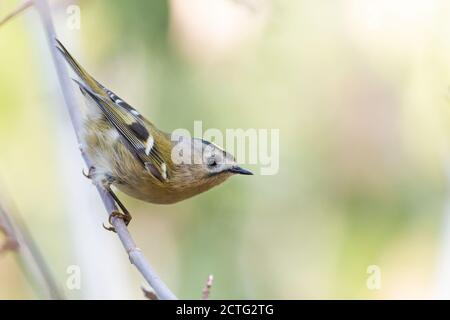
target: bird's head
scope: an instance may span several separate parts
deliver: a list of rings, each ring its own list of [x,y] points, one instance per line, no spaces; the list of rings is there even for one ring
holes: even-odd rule
[[[202,170],[205,176],[213,176],[223,174],[234,175],[232,174],[252,175],[252,172],[242,168],[238,165],[235,158],[229,153],[225,151],[216,145],[210,142],[204,140],[200,140],[201,142],[202,168]],[[200,148],[194,148],[200,155]]]
[[[182,175],[184,181],[188,181],[194,185],[200,184],[211,187],[224,181],[229,177],[236,174],[247,175],[252,175],[252,173],[238,165],[235,158],[229,153],[211,142],[196,138],[191,138],[187,139],[180,139],[174,147],[172,151],[172,161],[177,164],[178,174]]]

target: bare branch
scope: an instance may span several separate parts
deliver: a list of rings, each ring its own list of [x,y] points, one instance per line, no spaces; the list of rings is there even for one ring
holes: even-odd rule
[[[67,69],[62,57],[58,53],[55,46],[56,33],[48,4],[46,0],[36,0],[35,4],[43,24],[54,63],[66,106],[69,112],[71,121],[80,146],[81,121],[77,106],[76,106],[73,87],[68,74]],[[113,218],[111,221],[124,248],[128,254],[130,261],[139,271],[153,289],[159,298],[165,300],[176,299],[176,297],[159,277],[147,261],[141,251],[136,245],[123,220],[119,218]],[[97,189],[109,216],[117,209],[115,202],[102,186],[96,185]],[[80,147],[83,158],[88,168],[92,166],[92,162],[87,155]]]
[[[0,247],[0,254],[4,253],[7,251],[14,251],[18,250],[19,246],[19,242],[13,228],[12,223],[9,217],[6,213],[6,212],[0,204],[0,232],[4,234],[5,238],[4,242]]]
[[[41,289],[39,293],[46,292],[49,299],[64,299],[64,296],[59,289],[54,278],[39,249],[29,232],[26,226],[16,211],[15,217],[8,213],[0,203],[0,226],[2,231],[6,230],[7,240],[3,248],[10,246],[9,247],[17,252],[20,264],[24,272],[31,282],[36,283]]]
[[[202,300],[208,300],[210,296],[211,290],[213,283],[213,275],[209,275],[209,276],[205,285],[204,289],[202,291]]]
[[[14,17],[18,15],[33,5],[33,0],[25,0],[20,4],[19,4],[15,9],[2,19],[0,21],[0,27]]]
[[[154,291],[146,289],[145,287],[141,287],[141,288],[143,292],[145,297],[150,300],[159,300],[157,296]]]

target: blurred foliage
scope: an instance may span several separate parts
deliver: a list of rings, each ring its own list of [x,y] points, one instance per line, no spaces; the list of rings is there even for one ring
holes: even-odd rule
[[[428,298],[434,290],[447,186],[445,171],[448,163],[450,56],[450,5],[445,1],[342,1],[338,2],[296,1],[258,1],[263,9],[237,15],[257,26],[244,39],[219,53],[208,48],[208,40],[198,43],[187,36],[190,31],[206,32],[197,11],[190,12],[194,27],[172,13],[179,1],[78,1],[82,14],[82,30],[64,30],[65,3],[52,2],[63,41],[96,78],[138,108],[162,129],[193,128],[193,120],[203,120],[203,128],[280,128],[280,172],[273,176],[235,177],[223,185],[197,197],[172,206],[159,206],[144,203],[122,196],[135,214],[131,230],[163,279],[183,298],[198,298],[208,275],[214,274],[213,298]],[[28,12],[0,29],[0,95],[2,99],[0,106],[0,176],[24,213],[60,279],[64,281],[72,245],[66,236],[70,226],[62,215],[65,205],[56,168],[53,109],[45,106],[55,103],[54,92],[41,83],[49,78],[51,65],[40,41],[35,14]],[[0,259],[0,298],[30,297],[29,290],[11,261]],[[380,265],[383,278],[382,290],[367,290],[368,265]],[[139,278],[130,267],[130,280],[139,298]],[[15,0],[0,4],[2,14],[14,7]],[[258,173],[259,166],[248,166]],[[235,37],[246,31],[243,26]]]

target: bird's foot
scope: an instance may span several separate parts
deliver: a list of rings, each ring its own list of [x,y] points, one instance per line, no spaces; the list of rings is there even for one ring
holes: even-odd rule
[[[123,220],[126,226],[128,226],[132,218],[132,217],[128,212],[125,214],[121,212],[117,211],[113,211],[110,215],[108,220],[110,225],[109,227],[108,227],[103,224],[103,226],[106,230],[114,232],[116,232],[115,227],[114,229],[113,224],[112,222],[114,218],[118,218]]]
[[[86,178],[90,180],[92,179],[94,174],[95,174],[95,167],[91,166],[88,171],[88,173],[86,173],[84,169],[82,169],[82,173]]]

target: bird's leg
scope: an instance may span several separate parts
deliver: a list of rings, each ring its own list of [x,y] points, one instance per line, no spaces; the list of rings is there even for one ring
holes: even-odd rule
[[[103,187],[107,192],[113,199],[116,204],[118,205],[122,212],[116,210],[111,213],[108,220],[110,225],[111,226],[107,227],[103,224],[103,226],[106,230],[115,232],[115,228],[112,225],[112,218],[119,218],[123,220],[127,227],[133,217],[111,189],[111,185],[115,182],[115,178],[110,175],[106,175],[101,183]],[[94,177],[96,168],[94,166],[90,166],[87,174],[83,169],[82,173],[85,177],[92,180]]]
[[[107,179],[110,181],[104,185],[105,189],[114,200],[117,205],[118,205],[122,212],[118,211],[114,211],[110,213],[109,219],[109,223],[111,226],[109,227],[103,226],[106,230],[115,232],[115,228],[113,226],[112,228],[112,219],[115,218],[119,218],[123,220],[126,226],[128,226],[132,218],[131,214],[130,213],[127,209],[112,190],[110,186],[112,182],[111,183],[111,179]]]
[[[129,222],[131,221],[132,217],[128,210],[126,208],[118,198],[113,191],[110,188],[106,190],[108,191],[108,192],[114,200],[118,206],[119,206],[123,213],[119,213],[119,215],[124,221],[127,226],[128,226]],[[117,214],[116,215],[117,217]]]

